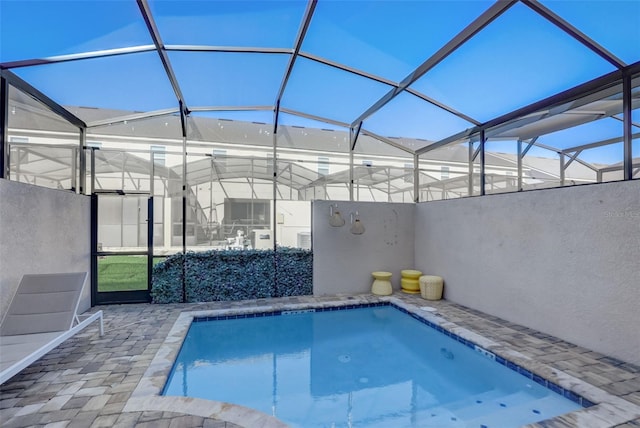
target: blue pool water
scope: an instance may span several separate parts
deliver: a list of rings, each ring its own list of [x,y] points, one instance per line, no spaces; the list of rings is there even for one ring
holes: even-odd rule
[[[292,426],[303,427],[516,427],[576,410],[581,406],[498,363],[480,352],[445,335],[391,306],[344,310],[297,313],[263,317],[193,322],[162,394],[195,397],[239,404],[276,416]]]

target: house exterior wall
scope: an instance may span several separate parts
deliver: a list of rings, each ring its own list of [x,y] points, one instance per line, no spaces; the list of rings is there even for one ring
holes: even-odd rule
[[[444,277],[446,299],[558,337],[581,346],[640,365],[640,310],[640,180],[630,181],[424,203],[416,205],[415,242],[416,269]]]
[[[370,293],[373,280],[371,271],[388,271],[393,273],[392,283],[395,290],[400,290],[400,270],[405,269],[412,269],[414,261],[414,237],[413,230],[415,205],[398,203],[352,202],[337,202],[339,210],[347,222],[343,227],[333,227],[329,225],[330,205],[336,202],[322,201],[312,201],[312,237],[314,258],[313,263],[313,279],[314,295],[351,294]],[[359,211],[359,216],[366,230],[363,235],[354,235],[349,232],[349,213]]]
[[[294,201],[278,200],[276,203],[276,238],[279,246],[292,247],[297,247],[300,238],[306,238],[311,231],[310,227],[311,209],[311,201]]]
[[[0,319],[3,318],[23,275],[29,273],[90,272],[90,198],[69,192],[56,190],[0,179]],[[87,282],[80,304],[80,313],[90,308],[90,284]]]

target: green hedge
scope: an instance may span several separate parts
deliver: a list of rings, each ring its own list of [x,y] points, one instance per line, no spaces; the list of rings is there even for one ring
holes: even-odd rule
[[[180,253],[171,256],[154,266],[151,295],[154,303],[174,303],[182,301],[182,287],[183,261],[186,286],[186,301],[191,302],[224,301],[312,294],[312,254],[310,250],[291,248],[280,248],[275,252],[271,250],[230,250]]]

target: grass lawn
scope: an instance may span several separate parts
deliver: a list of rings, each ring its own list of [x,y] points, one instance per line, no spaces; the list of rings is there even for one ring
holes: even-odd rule
[[[106,256],[98,258],[98,292],[118,291],[147,290],[147,256]]]

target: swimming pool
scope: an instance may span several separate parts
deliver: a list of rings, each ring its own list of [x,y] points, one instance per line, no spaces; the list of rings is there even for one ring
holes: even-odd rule
[[[547,382],[451,333],[443,334],[423,319],[417,319],[385,302],[351,310],[322,309],[265,313],[194,319],[162,394],[196,397],[239,404],[273,415],[294,426],[314,427],[329,426],[450,426],[502,427],[523,425],[579,409],[582,398],[551,385],[557,391],[570,397],[572,401],[538,384]]]

